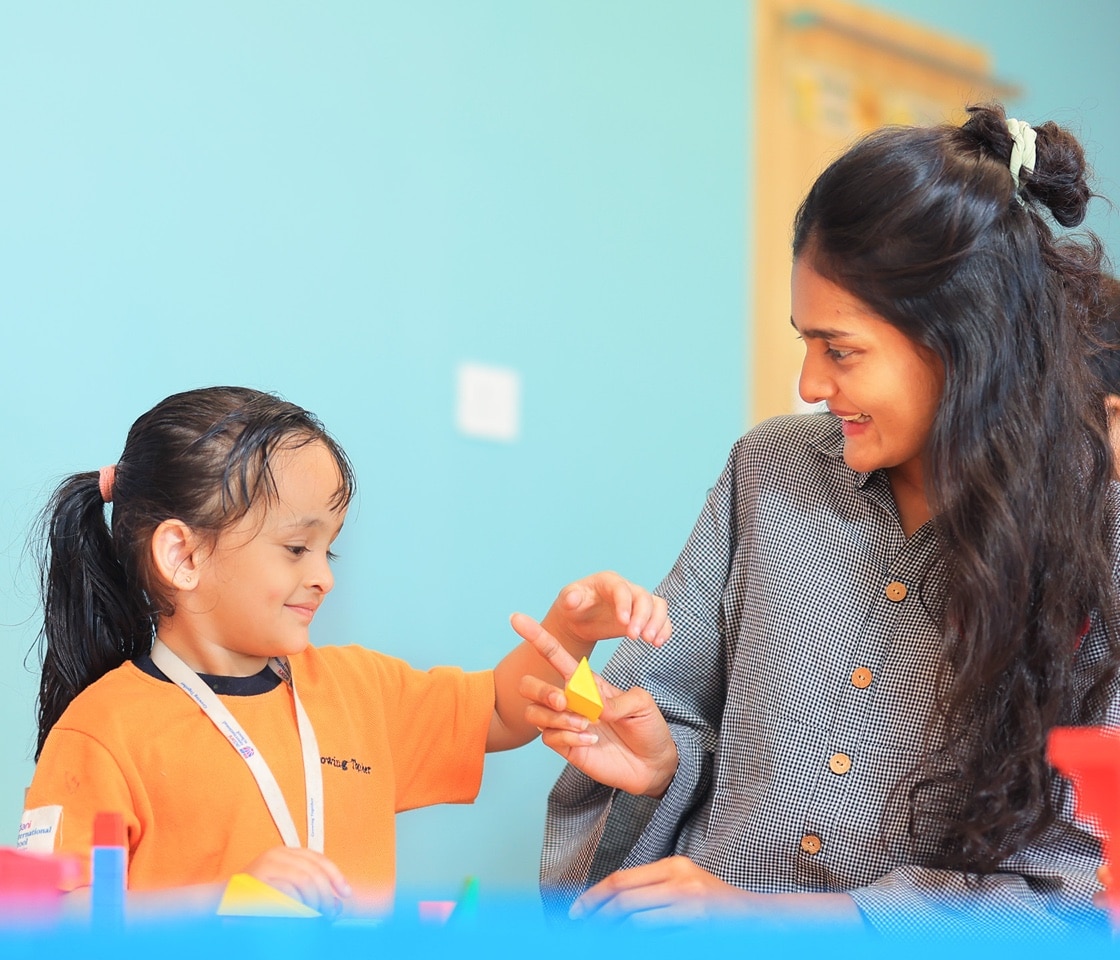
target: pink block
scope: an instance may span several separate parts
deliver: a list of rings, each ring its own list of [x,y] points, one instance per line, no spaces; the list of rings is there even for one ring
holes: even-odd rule
[[[70,873],[76,866],[71,859],[59,856],[34,854],[9,848],[0,848],[0,920],[15,924],[48,922],[58,917],[61,905],[61,890]]]
[[[418,901],[419,920],[424,923],[439,925],[446,923],[457,905],[455,899],[445,901]]]

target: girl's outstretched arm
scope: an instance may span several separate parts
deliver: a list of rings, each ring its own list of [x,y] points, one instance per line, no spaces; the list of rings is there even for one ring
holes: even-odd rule
[[[642,639],[654,646],[661,646],[671,634],[665,601],[613,572],[601,572],[574,582],[561,591],[543,620],[545,638],[518,631],[525,641],[513,649],[495,668],[495,707],[486,744],[487,751],[510,749],[526,743],[537,735],[539,727],[525,718],[527,701],[520,689],[523,678],[533,677],[551,684],[563,684],[574,670],[580,658],[589,655],[599,640],[624,636]]]

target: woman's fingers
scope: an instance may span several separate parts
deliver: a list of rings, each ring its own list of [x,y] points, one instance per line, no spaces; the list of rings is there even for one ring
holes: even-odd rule
[[[525,711],[525,721],[542,731],[544,743],[552,748],[586,746],[598,741],[598,735],[589,731],[590,722],[587,718],[565,709],[566,701],[562,692],[555,687],[533,676],[525,676],[520,682],[519,693],[530,702]]]
[[[618,583],[614,584],[615,613],[621,623],[626,625],[625,635],[632,639],[640,639],[654,646],[662,646],[669,638],[672,629],[668,619],[667,603],[664,599],[634,584],[618,578]]]
[[[616,919],[636,910],[662,905],[663,901],[656,892],[662,880],[660,866],[661,860],[649,864],[613,873],[584,892],[575,902],[570,911],[571,918],[587,918]]]
[[[642,587],[627,580],[613,571],[602,571],[572,583],[560,592],[558,606],[571,621],[596,625],[587,639],[605,639],[615,636],[624,636],[660,646],[668,639],[671,632],[665,600]]]

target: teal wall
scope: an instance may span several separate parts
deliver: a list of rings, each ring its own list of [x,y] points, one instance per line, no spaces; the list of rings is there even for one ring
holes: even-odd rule
[[[1120,198],[1120,108],[1115,91],[1120,90],[1120,59],[1116,54],[1120,25],[1120,5],[1113,0],[1016,0],[876,0],[875,7],[982,45],[990,54],[995,75],[1021,89],[1021,97],[1007,104],[1013,115],[1035,124],[1051,119],[1079,134],[1094,171],[1098,191],[1113,200]],[[1114,259],[1120,260],[1120,216],[1104,200],[1097,200],[1087,223],[1103,237]]]
[[[337,588],[314,627],[316,643],[361,642],[423,665],[489,666],[514,642],[506,618],[515,608],[542,615],[560,585],[605,566],[652,586],[668,568],[743,422],[750,166],[751,5],[734,0],[431,0],[304,3],[0,2],[0,329],[4,331],[0,495],[0,818],[13,838],[33,748],[35,569],[25,547],[32,517],[59,476],[116,460],[130,421],[169,392],[210,383],[240,383],[277,391],[318,413],[353,455],[362,490],[338,547]],[[1085,130],[1107,190],[1117,193],[1120,150],[1107,91],[1120,89],[1112,44],[1120,32],[1120,8],[1108,0],[1064,3],[1060,19],[1042,3],[896,2],[878,4],[989,46],[999,74],[1026,88],[1017,114],[1033,121],[1053,116]],[[477,804],[412,812],[399,817],[401,884],[431,896],[453,895],[467,873],[491,890],[533,888],[545,794],[560,765],[540,744],[491,759]],[[510,367],[522,376],[522,432],[514,444],[466,438],[454,429],[454,369],[463,360]],[[1094,223],[1117,249],[1115,216]]]

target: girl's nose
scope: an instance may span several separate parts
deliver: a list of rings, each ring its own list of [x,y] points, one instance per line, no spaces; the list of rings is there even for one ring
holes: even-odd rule
[[[331,591],[334,585],[334,575],[329,561],[325,552],[319,556],[319,558],[311,573],[311,578],[310,585],[318,589],[325,594]]]

